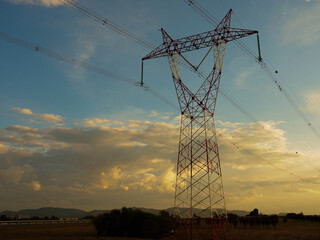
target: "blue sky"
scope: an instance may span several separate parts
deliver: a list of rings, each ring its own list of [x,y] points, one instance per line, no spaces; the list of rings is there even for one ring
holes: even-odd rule
[[[174,171],[178,141],[179,111],[151,94],[139,88],[57,60],[0,40],[1,83],[0,96],[0,189],[9,193],[0,197],[0,210],[47,206],[76,207],[85,209],[110,208],[129,206],[164,208],[173,206]],[[216,110],[217,130],[224,134],[219,140],[225,185],[227,208],[251,210],[257,206],[261,212],[301,211],[312,214],[320,212],[317,203],[320,198],[319,179],[319,139],[293,109],[258,64],[231,42],[227,48],[221,83],[221,89],[245,107],[266,129],[260,129],[220,95]],[[259,31],[263,56],[272,71],[279,70],[277,76],[285,89],[297,99],[302,111],[320,133],[320,83],[319,79],[320,33],[320,1],[279,1],[216,1],[200,0],[200,4],[219,20],[226,14],[230,7],[235,11],[230,25]],[[0,31],[4,32],[121,75],[139,82],[141,59],[149,50],[63,5],[57,0],[8,0],[0,2]],[[121,0],[117,1],[135,14],[128,12],[114,1],[82,0],[82,4],[156,45],[162,44],[161,33],[151,26],[163,27],[173,38],[177,38],[214,29],[182,0],[168,1]],[[177,103],[167,59],[146,60],[144,79],[148,86],[171,102]],[[257,53],[256,37],[247,37],[243,42]],[[238,144],[241,149],[247,149],[262,157],[258,159],[236,149],[232,143]],[[186,70],[181,74],[189,83],[194,84],[194,76]],[[212,55],[204,64],[203,71],[207,72],[212,62]],[[197,61],[200,57],[192,53],[191,61]],[[19,193],[29,201],[17,200]],[[147,24],[135,15],[148,20]]]

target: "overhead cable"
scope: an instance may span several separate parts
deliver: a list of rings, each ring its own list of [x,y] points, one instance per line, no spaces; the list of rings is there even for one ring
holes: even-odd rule
[[[147,48],[151,49],[155,49],[155,45],[147,41],[139,36],[124,28],[111,21],[111,20],[102,16],[90,9],[74,0],[60,0],[62,3],[71,8],[88,17],[104,26],[108,27],[114,31],[142,45]]]
[[[267,74],[270,80],[272,80],[276,85],[279,90],[284,96],[288,102],[298,114],[306,124],[316,136],[320,139],[320,135],[316,128],[315,127],[308,118],[305,113],[303,113],[300,109],[298,102],[294,101],[293,96],[292,98],[290,93],[280,84],[280,82],[262,59],[257,58],[256,55],[253,50],[252,50],[245,44],[239,40],[235,40],[237,41],[233,41],[242,50],[249,56],[255,60]],[[215,26],[217,25],[217,21],[213,20],[212,19],[212,18],[207,16],[207,14],[203,14],[202,12],[197,11],[204,19]],[[202,6],[195,0],[184,0],[188,5],[193,6]]]
[[[232,42],[236,43],[235,44],[249,56],[255,60],[267,74],[270,80],[275,83],[280,92],[282,93],[288,102],[317,137],[320,138],[320,134],[314,126],[309,120],[305,114],[301,111],[299,106],[297,102],[299,102],[298,100],[296,103],[289,93],[280,83],[280,82],[262,59],[256,56],[255,52],[252,50],[245,44],[239,40],[237,40]],[[184,0],[187,4],[197,11],[204,19],[215,26],[218,25],[218,21],[216,19],[212,19],[212,17],[208,17],[207,13],[205,14],[201,11],[198,9],[206,9],[200,5],[196,0]],[[295,174],[287,172],[291,175],[301,179],[301,180],[305,180],[306,179],[302,179],[298,176],[295,176]],[[240,24],[243,26],[243,24],[242,24],[239,19]],[[249,118],[250,114],[246,114]],[[316,168],[315,168],[318,172],[320,170]],[[224,96],[223,92],[221,94]],[[238,18],[237,15],[236,18]]]
[[[255,117],[243,106],[236,100],[229,95],[223,90],[219,86],[219,93],[236,108],[246,116],[254,123],[263,129],[264,128],[263,126],[256,117]],[[197,74],[201,79],[206,80],[206,78],[202,72],[198,69],[195,69],[191,63],[191,65],[187,63],[183,62],[181,62],[181,65],[191,71]]]
[[[256,159],[260,159],[261,161],[266,163],[279,170],[288,174],[302,182],[309,182],[315,184],[319,184],[309,179],[303,178],[302,177],[283,167],[281,167],[265,158],[263,158],[260,156],[256,154],[255,154],[249,149],[242,146],[237,143],[229,141],[226,142],[228,143],[238,150],[238,151],[243,152],[248,155],[250,155]],[[225,136],[224,134],[220,133],[219,132],[218,136],[221,137]]]
[[[73,58],[62,54],[44,47],[38,45],[21,39],[11,35],[1,32],[0,33],[0,39],[23,47],[34,51],[48,56],[71,64],[75,66],[83,68],[102,75],[112,77],[112,78],[126,83],[134,86],[138,86],[156,97],[167,104],[177,110],[177,105],[173,103],[153,90],[146,86],[141,86],[135,81],[131,79],[121,75],[112,72],[101,68]]]
[[[143,22],[148,25],[154,29],[158,31],[161,31],[161,29],[157,27],[152,23],[146,19],[138,15],[137,14],[126,7],[117,0],[113,0],[111,1],[115,3],[115,4],[129,13],[139,19]]]
[[[59,0],[62,2],[67,6],[81,13],[99,23],[102,23],[103,25],[112,27],[112,29],[116,29],[116,30],[120,29],[123,30],[119,33],[124,33],[126,34],[121,34],[126,37],[130,35],[134,36],[134,38],[129,37],[130,39],[135,41],[139,44],[149,49],[154,49],[155,47],[156,46],[151,43],[150,43],[141,37],[135,34],[130,32],[122,27],[112,22],[106,18],[98,14],[94,11],[81,4],[74,0]],[[225,93],[222,92],[222,90],[218,90],[222,93],[223,97],[244,114],[250,119],[254,121],[256,123],[261,126],[255,118],[242,106]],[[207,10],[203,8],[199,5],[194,4],[198,10],[200,12],[206,16],[212,21],[217,21]],[[196,69],[189,69],[189,67],[187,67],[189,70],[193,71]],[[160,28],[154,27],[158,30]],[[199,75],[199,71],[195,71],[198,73]],[[202,74],[202,78],[206,78],[203,76]],[[166,100],[164,97],[163,101]],[[154,94],[156,93],[152,90]]]

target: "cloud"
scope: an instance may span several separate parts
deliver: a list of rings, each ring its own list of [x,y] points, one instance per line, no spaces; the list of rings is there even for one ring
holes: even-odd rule
[[[305,9],[300,9],[302,8],[292,10],[287,16],[286,20],[283,26],[282,36],[284,44],[297,44],[305,46],[315,44],[320,38],[320,25],[318,24],[320,21],[320,17],[319,13],[320,9],[320,4],[317,3],[306,7]]]
[[[17,147],[11,146],[11,144],[10,143],[2,144],[0,140],[0,167],[2,170],[8,168],[13,165],[21,159],[23,159],[29,157],[33,155],[33,152],[28,149],[24,148]]]
[[[41,189],[41,184],[37,181],[32,181],[30,184],[30,185],[34,191],[40,191]]]
[[[41,131],[38,129],[25,126],[15,125],[11,125],[6,128],[7,131],[23,134],[34,133],[38,133]]]
[[[319,105],[320,99],[320,91],[314,91],[306,94],[304,98],[305,98],[306,109],[311,113],[317,114],[320,115],[320,103]]]
[[[64,120],[64,118],[58,115],[54,114],[45,114],[33,113],[30,109],[26,109],[17,107],[14,107],[10,109],[13,111],[19,112],[20,114],[27,115],[34,117],[34,118],[45,122],[52,123],[61,124]]]
[[[24,184],[29,185],[31,184],[31,180],[36,177],[33,173],[34,169],[31,165],[27,164],[24,164],[20,166],[18,165],[12,165],[7,168],[0,170],[0,183],[3,183],[9,186],[16,185],[20,184],[20,183]],[[36,186],[33,184],[33,180],[32,182],[32,186]]]
[[[156,169],[151,167],[146,169],[142,168],[143,166],[138,165],[138,168],[133,170],[132,166],[118,167],[111,168],[107,173],[103,172],[101,174],[101,189],[121,189],[127,191],[130,189],[137,190],[149,191],[168,192],[174,192],[175,174],[173,169],[173,165],[170,160],[159,160],[162,164]],[[155,161],[151,160],[148,165],[152,166]]]
[[[92,127],[98,123],[108,123],[109,121],[105,119],[96,119],[92,122],[86,119],[82,122],[86,127],[89,121],[91,128],[84,127],[78,128],[58,128],[54,127],[42,129],[38,129],[16,125],[9,126],[0,133],[0,140],[11,146],[1,145],[3,150],[17,148],[30,148],[33,152],[33,157],[22,157],[20,161],[27,161],[38,162],[37,168],[47,168],[43,165],[50,164],[53,171],[58,166],[68,169],[78,169],[85,177],[87,171],[91,172],[93,181],[88,184],[86,180],[81,181],[80,179],[75,183],[71,180],[73,176],[70,176],[70,183],[66,184],[64,183],[59,187],[81,191],[93,191],[99,189],[118,189],[127,190],[131,189],[163,192],[172,191],[172,170],[174,166],[172,159],[175,154],[175,144],[178,137],[177,127],[161,123],[155,123],[135,121],[128,121],[125,128],[120,128],[104,126],[100,126]],[[29,134],[34,134],[38,137],[35,137]],[[54,175],[52,172],[47,175]],[[57,177],[52,177],[52,179],[57,179]],[[61,179],[66,177],[60,176]],[[45,180],[44,184],[49,181]],[[56,146],[64,146],[60,148]]]
[[[18,184],[22,178],[23,172],[22,168],[18,166],[10,166],[10,167],[4,170],[1,170],[0,174],[6,183],[11,183]]]
[[[9,126],[0,132],[0,143],[2,142],[7,144],[11,146],[15,146],[14,150],[20,149],[24,149],[29,148],[30,151],[32,148],[43,149],[41,150],[48,149],[57,149],[64,148],[65,144],[57,141],[51,140],[45,137],[44,133],[40,129],[23,126],[17,125]],[[8,146],[5,147],[10,149]],[[0,150],[1,153],[1,147]]]
[[[173,114],[173,113],[166,112],[164,113],[160,113],[155,110],[152,110],[150,115],[149,116],[153,118],[156,118],[160,120],[167,120],[171,118]]]
[[[108,119],[94,118],[92,119],[84,119],[83,122],[83,127],[92,127],[105,126],[109,125],[110,121]]]
[[[171,207],[174,193],[179,133],[179,124],[132,120],[117,122],[102,118],[88,118],[78,121],[77,127],[59,127],[53,126],[41,129],[17,125],[9,126],[0,131],[0,183],[1,191],[7,191],[7,201],[17,201],[19,194],[29,195],[31,200],[35,197],[30,193],[37,192],[37,202],[42,205],[47,202],[53,202],[56,206],[63,201],[68,207],[105,208],[142,205],[153,207]],[[280,191],[286,191],[293,183],[287,179],[299,180],[275,167],[292,167],[302,171],[301,164],[295,153],[291,153],[288,149],[288,143],[284,131],[279,128],[281,122],[262,122],[264,129],[255,124],[235,123],[219,121],[218,136],[219,150],[224,173],[227,201],[236,208],[247,207],[256,199],[263,201],[267,197],[272,186]],[[310,189],[310,184],[306,181],[299,183],[299,189]],[[305,156],[302,161],[307,161]],[[308,194],[316,194],[309,191]]]
[[[38,5],[48,7],[52,7],[64,4],[59,0],[6,0],[8,1],[15,4],[23,4]]]
[[[249,71],[244,71],[237,75],[235,79],[235,82],[237,86],[243,86],[247,80],[249,76],[253,73],[253,70],[247,70]]]
[[[297,157],[296,152],[288,152],[287,147],[287,142],[284,131],[278,128],[278,126],[281,122],[268,121],[268,122],[259,123],[265,127],[263,128],[254,123],[246,125],[238,124],[224,124],[222,130],[221,128],[217,129],[219,140],[219,148],[225,164],[234,168],[241,169],[245,169],[255,167],[264,167],[267,165],[281,165],[286,161],[294,161]]]

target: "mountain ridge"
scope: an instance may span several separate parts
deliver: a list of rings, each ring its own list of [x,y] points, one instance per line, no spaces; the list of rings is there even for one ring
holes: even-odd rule
[[[0,212],[0,216],[5,215],[8,217],[13,217],[17,216],[22,217],[27,217],[29,218],[34,216],[43,217],[49,216],[47,217],[55,216],[61,218],[82,218],[91,215],[96,216],[103,213],[108,213],[112,210],[99,210],[85,211],[80,209],[72,208],[65,208],[45,207],[35,209],[24,209],[17,211],[13,211],[7,210]],[[142,211],[151,213],[155,214],[159,214],[163,210],[169,212],[170,214],[174,212],[174,208],[160,209],[147,208],[137,207],[130,207],[133,209],[138,209]],[[227,213],[233,213],[239,216],[244,216],[249,214],[249,211],[237,210],[231,210]]]

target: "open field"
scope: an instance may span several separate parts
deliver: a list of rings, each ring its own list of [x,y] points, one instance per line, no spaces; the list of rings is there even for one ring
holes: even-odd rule
[[[231,234],[231,239],[234,240],[320,240],[320,223],[305,222],[297,221],[288,221],[286,224],[280,221],[276,228],[271,227],[264,227],[251,229],[248,225],[246,228],[240,226],[236,228],[232,227],[230,228]]]
[[[83,224],[79,223],[80,224],[64,224],[30,225],[16,225],[0,226],[0,239],[7,240],[97,240],[95,229],[93,225],[87,223]],[[275,230],[273,227],[264,227],[251,229],[249,226],[245,228],[243,227],[236,227],[238,228],[231,227],[231,239],[234,240],[320,240],[320,223],[303,222],[293,221],[289,221],[286,223],[279,223]],[[126,240],[126,238],[116,238],[100,237],[99,240]],[[138,240],[136,239],[130,238],[130,240]]]

